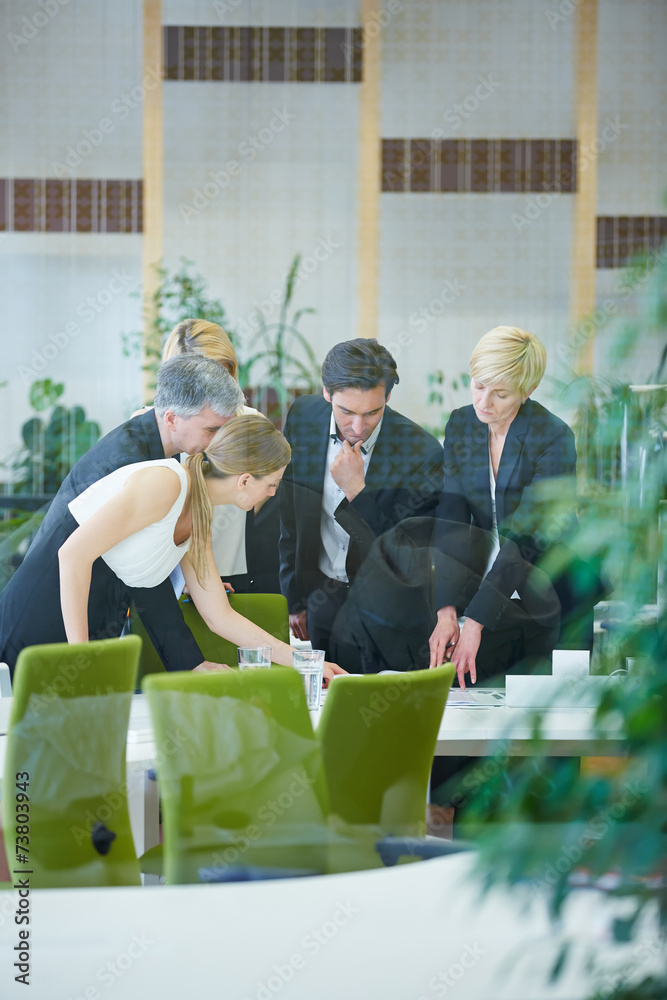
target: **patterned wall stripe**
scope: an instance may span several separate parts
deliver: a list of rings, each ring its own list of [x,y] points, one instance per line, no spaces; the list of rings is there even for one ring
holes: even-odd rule
[[[362,28],[281,27],[241,26],[165,26],[163,30],[164,52],[164,79],[169,80],[264,82],[362,82]]]
[[[0,178],[0,230],[20,232],[50,232],[139,233],[143,228],[143,184],[140,180],[27,178]]]
[[[602,216],[597,218],[597,252],[596,267],[601,268],[616,268],[628,265],[636,258],[647,254],[652,250],[657,250],[667,238],[667,216]]]
[[[442,139],[382,139],[382,191],[389,192],[552,192],[575,192],[577,186],[576,163],[576,141],[571,139]]]
[[[0,231],[37,232],[139,233],[143,231],[143,184],[141,180],[26,178],[0,178]],[[658,249],[667,238],[667,216],[599,216],[597,220],[597,268],[617,268],[627,266],[637,257]],[[384,140],[385,151],[388,144],[407,140]],[[386,153],[383,162],[386,170],[389,159]],[[422,190],[415,185],[410,190]],[[475,186],[466,190],[481,190]],[[455,186],[448,190],[462,190]]]

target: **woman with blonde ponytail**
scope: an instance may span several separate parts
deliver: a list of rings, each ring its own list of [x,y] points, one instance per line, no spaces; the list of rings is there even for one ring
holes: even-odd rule
[[[188,457],[184,465],[173,459],[137,463],[118,469],[94,484],[68,504],[78,526],[59,549],[61,617],[69,643],[88,642],[88,606],[93,562],[100,557],[127,586],[151,588],[161,584],[179,563],[196,606],[209,628],[238,646],[270,645],[275,663],[292,665],[292,649],[232,610],[213,560],[211,544],[211,523],[214,505],[230,504],[247,511],[275,493],[290,458],[290,445],[263,415],[240,415],[227,423],[213,436],[207,451]],[[325,677],[342,671],[334,664],[325,664]]]

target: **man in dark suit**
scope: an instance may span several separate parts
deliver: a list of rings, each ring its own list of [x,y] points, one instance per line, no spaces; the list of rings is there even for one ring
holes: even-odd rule
[[[293,452],[280,489],[281,535],[280,539],[281,587],[288,601],[291,628],[299,639],[310,639],[314,648],[324,648],[328,659],[335,640],[332,631],[334,619],[347,597],[349,586],[375,538],[407,517],[433,515],[441,492],[443,458],[442,447],[429,433],[387,405],[393,387],[399,380],[394,359],[376,340],[358,339],[337,344],[328,354],[322,367],[323,395],[298,397],[288,415],[285,431]]]
[[[21,566],[0,595],[0,658],[13,667],[19,651],[26,646],[48,642],[67,641],[61,615],[57,560],[44,555],[56,552],[77,526],[67,504],[92,484],[115,470],[130,464],[203,451],[217,430],[235,414],[244,401],[240,388],[222,366],[198,354],[176,356],[165,363],[158,372],[155,407],[129,420],[106,435],[77,462],[63,482]],[[90,639],[115,637],[121,634],[131,598],[134,603],[167,671],[209,667],[184,621],[170,580],[154,588],[127,588],[100,557],[94,562],[88,611]],[[25,593],[43,591],[39,620],[27,620],[23,610]]]

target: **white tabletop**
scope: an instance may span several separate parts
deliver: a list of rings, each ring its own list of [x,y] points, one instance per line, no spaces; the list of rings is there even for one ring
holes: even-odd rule
[[[15,984],[9,962],[2,968],[2,996],[8,1000],[29,995],[32,1000],[84,997],[94,1000],[113,995],[126,1000],[182,1000],[186,997],[283,1000],[417,1000],[447,995],[469,1000],[583,1000],[595,991],[584,961],[594,955],[603,980],[626,959],[635,971],[645,975],[660,957],[654,923],[641,927],[637,939],[626,945],[611,944],[611,918],[631,911],[629,901],[607,898],[595,891],[578,891],[565,903],[563,924],[550,922],[544,897],[526,884],[513,894],[498,888],[482,900],[478,884],[470,878],[473,855],[465,854],[389,869],[322,877],[227,885],[33,891],[31,895],[31,989]],[[549,972],[566,937],[573,946],[561,978],[548,986]],[[17,940],[17,929],[12,919],[0,919],[0,950],[8,956]],[[0,894],[0,913],[10,915],[16,903],[13,893]]]
[[[610,728],[604,736],[595,733],[593,726],[595,711],[591,709],[546,710],[542,712],[542,733],[544,742],[537,748],[532,740],[534,710],[506,707],[502,699],[488,693],[488,689],[471,694],[481,703],[479,707],[457,705],[458,699],[471,697],[453,691],[445,709],[436,744],[436,755],[490,756],[502,749],[513,755],[530,755],[539,752],[556,756],[619,755],[625,753],[623,736],[620,726]],[[152,761],[155,751],[149,708],[145,695],[133,695],[128,735],[127,762]],[[5,742],[12,699],[3,697],[0,701],[0,775],[4,764]],[[310,713],[315,727],[319,721],[320,711]]]

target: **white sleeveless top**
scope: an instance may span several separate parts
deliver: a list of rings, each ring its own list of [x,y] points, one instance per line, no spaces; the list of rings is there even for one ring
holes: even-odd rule
[[[185,501],[188,481],[186,472],[175,458],[135,463],[119,468],[92,485],[69,503],[69,509],[78,524],[82,524],[102,507],[104,503],[119,493],[133,473],[145,468],[160,466],[172,469],[180,476],[181,488],[178,497],[165,517],[124,539],[102,555],[103,560],[120,579],[130,587],[154,587],[166,579],[179,563],[189,548],[190,539],[177,546],[173,541],[174,530]]]

